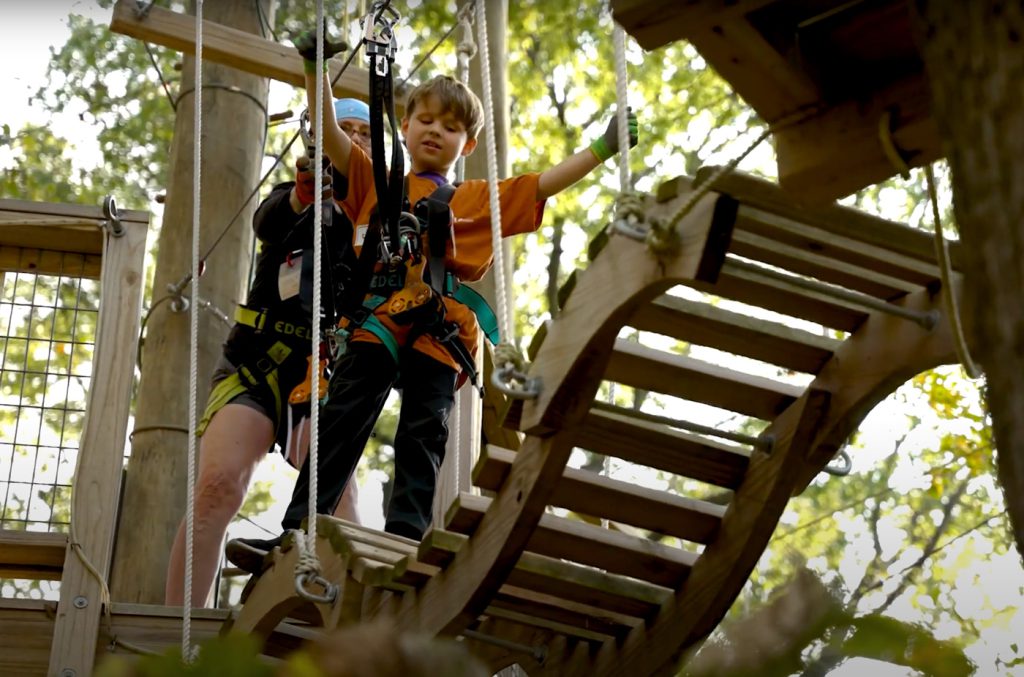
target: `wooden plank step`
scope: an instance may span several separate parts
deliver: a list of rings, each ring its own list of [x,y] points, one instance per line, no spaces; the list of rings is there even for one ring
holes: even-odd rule
[[[64,533],[19,531],[20,530],[0,530],[0,578],[12,578],[38,580],[61,580],[68,542],[68,535]]]
[[[935,260],[934,244],[930,233],[872,215],[857,209],[832,203],[825,205],[799,204],[793,194],[785,191],[777,184],[742,172],[732,171],[719,178],[711,187],[717,192],[731,195],[743,204],[770,212],[789,219],[822,229],[832,234],[879,247],[905,256],[934,264]],[[955,270],[962,270],[962,256],[959,242],[950,242],[951,259]],[[695,181],[698,185],[716,172],[718,167],[708,166],[698,169]],[[689,185],[690,179],[682,177],[672,180]]]
[[[638,621],[628,625],[619,623],[611,624],[598,617],[591,619],[572,608],[563,599],[540,595],[527,590],[505,586],[494,597],[486,612],[486,616],[510,621],[529,626],[544,628],[566,636],[602,643],[612,637],[617,639],[622,638],[640,622]],[[523,599],[532,595],[553,600],[548,602],[530,600],[524,604]],[[517,590],[515,594],[506,595],[504,590]]]
[[[933,249],[926,260],[895,251],[882,244],[874,244],[843,235],[753,206],[745,205],[739,207],[735,229],[737,233],[755,234],[809,253],[813,252],[832,260],[845,262],[894,279],[898,279],[917,286],[926,286],[941,279],[941,272],[935,261]],[[908,227],[887,221],[891,227],[901,231]]]
[[[729,251],[739,256],[768,264],[801,275],[810,277],[886,300],[893,300],[919,289],[924,286],[854,265],[844,260],[832,258],[812,251],[805,251],[797,247],[755,233],[736,231]]]
[[[867,311],[855,304],[835,298],[827,294],[806,290],[784,281],[770,279],[732,266],[727,260],[716,282],[710,285],[694,285],[701,290],[784,315],[801,319],[845,332],[854,332],[868,316]]]
[[[521,555],[503,587],[504,594],[515,594],[517,589],[528,590],[535,594],[564,601],[566,607],[589,613],[595,609],[597,617],[604,618],[611,623],[626,626],[633,624],[630,619],[647,618],[672,597],[672,591],[662,586],[528,551]],[[451,531],[433,528],[425,536],[419,554],[420,561],[451,562],[457,552],[469,542],[469,536]],[[397,567],[399,574],[403,566],[401,562]]]
[[[748,357],[796,371],[817,374],[839,346],[840,341],[772,322],[725,310],[715,305],[668,295],[664,295],[637,309],[628,324],[636,329],[672,337],[678,340],[714,348],[730,353]]]
[[[686,578],[698,555],[684,550],[578,521],[545,514],[541,518],[527,546],[528,551],[558,559],[564,559],[668,587],[674,588]],[[446,514],[445,524],[449,530],[469,535],[475,531],[490,504],[490,499],[462,492]]]
[[[512,586],[503,586],[493,598],[484,615],[514,621],[528,625],[548,629],[561,634],[590,641],[603,642],[611,638],[621,639],[642,621],[634,620],[630,623],[608,620],[609,614],[596,607],[575,604],[563,599]]]
[[[707,544],[717,536],[725,506],[675,495],[635,485],[567,466],[550,500],[550,504],[580,513],[611,520],[690,541]],[[476,486],[494,491],[501,490],[515,460],[516,452],[489,445],[483,449],[473,471],[473,481]]]
[[[800,396],[802,388],[731,370],[688,357],[664,352],[623,339],[617,339],[603,378],[625,385],[694,401],[766,420],[772,420]]]
[[[736,489],[742,481],[749,463],[750,452],[743,448],[726,445],[713,439],[671,429],[663,425],[613,413],[591,410],[578,430],[578,437],[574,441],[576,446],[608,456],[726,488]]]

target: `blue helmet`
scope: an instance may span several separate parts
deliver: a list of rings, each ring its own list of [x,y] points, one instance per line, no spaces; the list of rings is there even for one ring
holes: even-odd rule
[[[334,100],[334,107],[337,120],[345,118],[357,119],[367,123],[370,123],[369,108],[367,104],[359,100],[350,98]]]

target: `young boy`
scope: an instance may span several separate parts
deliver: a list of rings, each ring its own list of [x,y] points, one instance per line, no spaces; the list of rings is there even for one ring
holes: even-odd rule
[[[192,604],[205,606],[213,582],[226,529],[242,505],[253,472],[267,450],[278,444],[290,464],[301,467],[310,440],[308,419],[290,429],[286,409],[291,391],[306,379],[311,346],[309,305],[303,290],[311,287],[311,266],[302,267],[303,256],[313,253],[312,210],[308,208],[314,201],[314,176],[306,155],[297,162],[296,182],[279,183],[258,207],[252,223],[262,246],[246,305],[240,308],[212,378],[213,386],[200,428],[200,461],[194,501],[195,517]],[[355,144],[369,151],[369,107],[362,101],[341,98],[334,105],[339,127],[349,134]],[[164,603],[176,606],[183,604],[185,523],[183,519],[169,557]],[[335,514],[358,523],[356,484],[349,484]],[[335,210],[336,227],[350,233],[351,229],[343,214]]]
[[[388,394],[401,375],[402,402],[395,444],[394,488],[386,515],[386,531],[419,540],[430,524],[437,473],[443,459],[448,433],[447,423],[463,364],[436,334],[394,319],[396,290],[373,310],[372,320],[392,336],[383,344],[377,331],[368,331],[369,321],[355,331],[334,370],[320,420],[318,513],[330,513],[351,476]],[[412,166],[408,178],[408,200],[412,206],[446,182],[456,159],[474,152],[483,118],[482,104],[467,87],[450,77],[440,75],[412,90],[401,127]],[[531,232],[539,228],[545,200],[576,182],[620,150],[615,119],[595,143],[544,172],[522,175],[499,182],[502,236]],[[473,180],[459,184],[449,202],[454,219],[454,247],[445,258],[445,270],[461,281],[478,281],[492,264],[491,228],[487,181]],[[355,224],[353,247],[359,254],[377,203],[370,158],[353,146],[328,115],[322,133],[325,150],[335,167],[349,178],[348,193],[340,206]],[[442,297],[446,324],[457,329],[457,340],[471,356],[477,351],[479,326],[471,309],[447,295]],[[308,462],[302,468],[282,524],[286,530],[298,528],[307,511],[309,472]],[[280,540],[246,541],[256,551],[269,552]],[[307,67],[307,98],[315,107],[315,77]],[[636,118],[630,114],[630,145],[636,144]],[[391,352],[397,346],[397,362]]]

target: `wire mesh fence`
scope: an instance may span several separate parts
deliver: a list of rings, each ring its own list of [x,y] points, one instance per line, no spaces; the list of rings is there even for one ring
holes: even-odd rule
[[[84,258],[72,253],[63,255],[58,275],[47,275],[16,272],[1,273],[0,298],[0,530],[47,532],[67,532],[70,524],[71,487],[84,425],[86,400],[92,377],[92,362],[98,315],[99,281],[85,277]],[[39,585],[18,585],[16,581],[0,581],[2,596],[39,595]]]

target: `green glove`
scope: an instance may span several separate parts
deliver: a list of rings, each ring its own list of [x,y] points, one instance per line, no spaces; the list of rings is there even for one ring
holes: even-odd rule
[[[316,67],[317,36],[315,30],[308,30],[299,35],[293,42],[297,50],[304,61],[304,69],[306,73],[315,73]],[[345,41],[332,42],[329,38],[325,19],[322,32],[324,46],[323,50],[324,70],[327,71],[327,60],[335,55],[349,49]]]
[[[590,149],[601,162],[606,161],[620,151],[620,144],[618,136],[618,123],[617,116],[613,115],[605,132],[590,145]],[[627,109],[627,121],[629,132],[629,148],[635,147],[638,142],[638,124],[636,115],[631,109]]]

